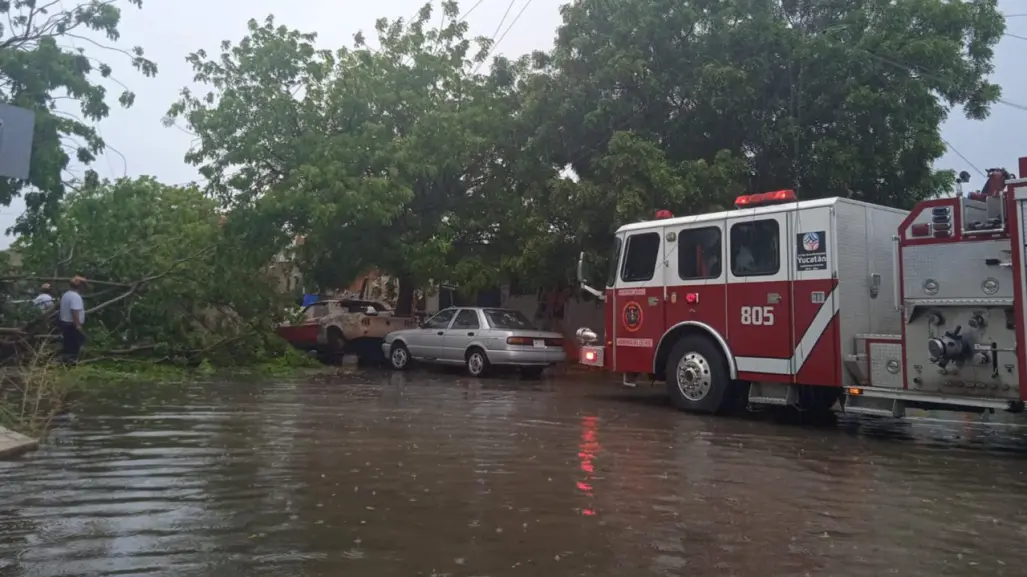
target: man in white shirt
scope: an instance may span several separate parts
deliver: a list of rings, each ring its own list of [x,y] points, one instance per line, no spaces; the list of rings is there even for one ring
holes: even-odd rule
[[[55,301],[50,283],[44,283],[41,288],[39,294],[34,298],[32,302],[35,307],[42,312],[46,312],[53,306]]]
[[[84,304],[81,294],[86,284],[86,279],[80,276],[76,276],[72,279],[70,288],[62,296],[60,301],[59,320],[62,336],[62,356],[65,363],[75,364],[85,338],[82,328],[85,316]]]

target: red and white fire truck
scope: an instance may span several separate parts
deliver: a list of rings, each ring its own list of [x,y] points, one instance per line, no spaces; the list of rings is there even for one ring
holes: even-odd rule
[[[668,392],[680,409],[716,414],[738,404],[788,405],[806,409],[829,409],[839,401],[846,412],[903,417],[907,408],[1022,412],[1027,398],[1027,279],[1024,266],[1027,238],[1027,178],[1018,178],[1002,169],[991,169],[982,191],[923,201],[910,212],[841,198],[799,201],[791,190],[739,197],[733,211],[677,217],[660,210],[655,220],[621,226],[615,236],[605,291],[589,287],[579,263],[581,287],[605,301],[605,336],[586,328],[579,329],[580,363],[624,373],[627,385],[641,374],[666,382]],[[1027,157],[1019,159],[1019,176],[1027,176]]]

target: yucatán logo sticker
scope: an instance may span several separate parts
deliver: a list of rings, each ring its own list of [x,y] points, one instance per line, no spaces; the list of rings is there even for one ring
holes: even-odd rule
[[[798,271],[814,271],[827,269],[827,241],[825,231],[817,231],[797,234],[797,250],[796,254]]]
[[[622,312],[622,321],[624,326],[627,331],[632,332],[638,331],[643,322],[643,313],[642,308],[638,302],[632,301],[626,304]]]

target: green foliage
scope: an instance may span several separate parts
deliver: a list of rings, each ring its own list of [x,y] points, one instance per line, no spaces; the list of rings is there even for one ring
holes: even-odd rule
[[[157,73],[157,65],[145,58],[140,47],[125,50],[98,42],[95,38],[97,34],[112,42],[118,41],[121,11],[115,0],[90,0],[79,2],[40,2],[36,0],[0,0],[0,75],[0,101],[33,110],[36,114],[31,168],[28,181],[0,178],[0,204],[8,206],[14,197],[23,193],[28,211],[14,229],[20,233],[31,232],[41,227],[56,214],[60,201],[74,177],[67,170],[73,159],[85,164],[91,163],[105,148],[104,142],[92,124],[108,116],[107,89],[99,79],[113,78],[113,67],[97,57],[96,52],[117,53],[125,57],[131,66],[149,78]],[[78,103],[81,117],[58,109],[58,103],[69,100]],[[131,106],[136,96],[126,88],[117,99],[121,106]],[[141,8],[142,0],[126,0],[129,5]]]
[[[709,2],[583,0],[564,7],[555,52],[543,62],[552,86],[546,132],[564,134],[563,159],[582,153],[573,165],[585,179],[599,170],[596,151],[583,151],[592,142],[608,142],[611,126],[634,132],[657,144],[671,163],[714,158],[724,150],[747,161],[753,180],[741,183],[763,191],[796,187],[804,198],[841,195],[906,208],[949,187],[949,175],[933,173],[930,166],[945,150],[938,131],[951,106],[962,105],[971,118],[985,118],[989,105],[999,97],[999,88],[988,81],[993,47],[1005,29],[995,1],[971,2],[938,0],[791,2],[773,0]]]
[[[427,4],[413,20],[377,21],[375,48],[359,33],[352,46],[329,50],[316,47],[316,36],[254,20],[241,43],[224,43],[218,56],[197,52],[188,58],[209,91],[199,95],[186,91],[168,113],[169,123],[181,117],[201,138],[187,157],[210,179],[210,190],[252,234],[307,237],[296,251],[307,279],[320,288],[340,287],[373,265],[401,278],[400,305],[412,284],[444,280],[467,290],[489,286],[515,276],[528,283],[549,284],[571,277],[578,250],[605,253],[611,233],[624,222],[648,218],[661,207],[680,215],[727,208],[739,192],[793,188],[804,198],[840,195],[904,208],[949,188],[953,175],[931,169],[945,148],[938,132],[951,107],[962,106],[972,118],[984,118],[1000,90],[988,81],[993,48],[1005,28],[994,1],[850,0],[815,3],[776,1],[581,0],[564,6],[555,49],[516,61],[496,57],[487,75],[478,73],[492,49],[492,39],[469,40],[456,2],[443,2],[441,20]]]
[[[459,19],[456,2],[442,4],[444,25],[433,29],[428,5],[411,22],[379,20],[375,25],[379,47],[372,49],[358,33],[354,47],[328,51],[314,48],[315,37],[275,25],[270,16],[263,25],[251,20],[248,36],[236,46],[224,42],[222,54],[212,58],[201,51],[189,56],[199,79],[213,88],[202,97],[186,91],[169,112],[169,120],[182,116],[200,137],[198,147],[187,156],[211,181],[211,189],[227,205],[245,209],[270,229],[306,235],[306,243],[297,251],[309,280],[321,287],[339,287],[374,265],[400,277],[402,285],[458,277],[462,284],[487,285],[495,280],[496,265],[510,247],[499,244],[506,232],[499,227],[519,204],[517,193],[538,178],[539,171],[526,180],[520,144],[528,138],[509,121],[517,116],[519,101],[515,83],[528,64],[498,60],[489,76],[473,73],[487,55],[488,40],[473,42],[465,38],[467,24]],[[543,166],[542,178],[553,170]]]
[[[273,259],[275,244],[246,243],[226,233],[214,203],[195,188],[165,186],[148,177],[101,183],[68,195],[63,203],[56,225],[17,242],[14,248],[22,253],[24,275],[66,277],[81,273],[92,281],[87,297],[86,328],[91,340],[86,346],[98,354],[141,354],[180,363],[198,362],[202,358],[218,359],[222,362],[246,362],[261,348],[286,305],[260,273]]]

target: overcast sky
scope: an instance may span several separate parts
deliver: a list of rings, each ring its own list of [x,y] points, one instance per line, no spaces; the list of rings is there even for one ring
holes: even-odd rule
[[[221,40],[238,41],[246,32],[246,20],[274,14],[277,22],[299,30],[317,32],[321,46],[332,48],[350,44],[354,33],[362,29],[372,36],[375,18],[412,17],[425,0],[378,0],[370,3],[339,0],[195,0],[144,0],[142,11],[126,7],[121,28],[121,46],[143,45],[147,56],[159,64],[159,75],[152,79],[143,78],[124,63],[112,60],[117,78],[137,92],[136,104],[128,111],[114,106],[111,116],[99,125],[101,136],[124,157],[110,150],[93,165],[102,177],[153,175],[166,183],[184,183],[200,179],[194,168],[182,162],[191,138],[180,130],[162,127],[160,120],[182,87],[191,84],[192,73],[184,58],[186,54],[201,48],[218,55]],[[1016,158],[1027,153],[1027,111],[996,103],[989,119],[981,123],[967,120],[955,110],[943,129],[943,137],[981,171],[998,165],[1016,172]],[[515,0],[503,30],[527,3],[526,10],[496,50],[513,58],[537,49],[550,49],[560,20],[559,7],[566,0]],[[1003,87],[1003,99],[1027,106],[1027,75],[1024,71],[1027,41],[1007,35],[996,48],[994,80]],[[485,0],[467,18],[472,36],[492,36],[510,6],[509,0]],[[975,176],[970,184],[979,186],[982,178],[951,149],[939,162],[939,167],[970,171]],[[20,200],[0,211],[0,230],[6,230],[24,208]],[[1027,14],[1027,0],[1000,0],[1000,9],[1007,14]],[[1027,16],[1008,19],[1006,32],[1027,38]],[[467,11],[477,0],[463,0],[460,8]],[[0,249],[10,245],[11,237],[0,237]]]

